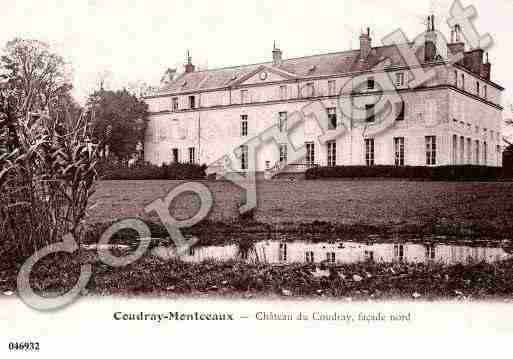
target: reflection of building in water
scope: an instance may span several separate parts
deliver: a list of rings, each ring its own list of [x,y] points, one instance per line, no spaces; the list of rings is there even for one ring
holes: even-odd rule
[[[276,263],[331,263],[348,264],[366,261],[385,262],[403,262],[414,263],[437,262],[447,264],[478,262],[492,262],[507,259],[511,256],[501,248],[463,246],[431,243],[427,244],[419,243],[376,243],[372,244],[353,242],[326,243],[263,241],[255,243],[253,249],[241,257],[237,245],[197,247],[182,258],[187,261],[200,262],[209,259],[224,261],[237,258],[253,262]]]

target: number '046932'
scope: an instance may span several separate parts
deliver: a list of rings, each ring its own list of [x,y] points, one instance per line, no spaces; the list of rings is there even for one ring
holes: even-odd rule
[[[38,351],[40,350],[40,346],[39,342],[10,342],[9,345],[9,351]]]

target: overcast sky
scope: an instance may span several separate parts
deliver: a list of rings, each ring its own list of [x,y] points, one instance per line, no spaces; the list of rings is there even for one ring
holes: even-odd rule
[[[34,38],[49,42],[73,65],[75,94],[79,99],[84,99],[94,86],[98,73],[107,70],[112,72],[112,87],[122,86],[135,81],[145,81],[156,86],[165,68],[183,66],[186,50],[190,49],[194,64],[211,68],[269,61],[274,39],[283,51],[286,58],[358,48],[358,36],[361,29],[370,26],[374,45],[378,45],[383,37],[400,26],[410,38],[425,30],[422,21],[432,9],[439,14],[447,14],[452,0],[391,1],[387,0],[337,0],[293,1],[261,0],[255,1],[233,0],[200,1],[192,0],[111,0],[107,1],[97,0],[0,0],[2,15],[0,38],[2,44],[14,37]],[[513,6],[513,0],[462,0],[463,6],[474,4],[478,12],[476,27],[481,34],[489,32],[496,43],[490,51],[492,66],[492,79],[507,88],[513,89],[511,65],[513,45],[511,41]],[[509,89],[504,97],[504,104],[513,93]],[[449,33],[447,26],[444,22],[441,31]]]

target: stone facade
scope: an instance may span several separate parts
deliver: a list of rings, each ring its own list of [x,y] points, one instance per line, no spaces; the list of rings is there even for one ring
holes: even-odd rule
[[[280,126],[280,116],[287,119],[288,130],[274,135],[274,140],[261,144],[256,151],[256,171],[262,171],[274,167],[284,156],[283,146],[287,144],[287,156],[295,149],[309,143],[307,157],[290,166],[291,170],[303,170],[309,165],[413,165],[482,164],[490,166],[501,166],[501,87],[490,81],[489,74],[478,73],[465,66],[463,61],[452,65],[440,57],[422,62],[424,71],[432,70],[436,75],[420,86],[412,87],[414,77],[410,68],[388,46],[294,59],[281,60],[281,50],[273,49],[274,60],[269,63],[206,71],[189,70],[155,95],[146,98],[151,114],[145,145],[145,160],[158,164],[175,161],[205,163],[215,173],[218,160],[226,155],[232,156],[235,170],[246,171],[245,160],[238,150],[244,145],[262,142],[260,135]],[[392,65],[381,65],[383,57],[391,57]],[[380,105],[380,99],[388,100],[389,107]],[[324,142],[322,135],[332,137],[332,142]],[[337,127],[331,128],[334,113]]]

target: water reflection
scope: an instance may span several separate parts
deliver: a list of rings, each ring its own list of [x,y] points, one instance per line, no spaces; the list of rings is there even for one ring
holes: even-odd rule
[[[186,254],[182,256],[182,260],[190,262],[200,262],[212,259],[223,261],[237,259],[253,262],[275,264],[306,263],[321,264],[319,263],[346,264],[368,261],[381,262],[398,262],[419,263],[434,262],[448,264],[479,262],[486,262],[490,263],[511,258],[511,254],[499,247],[481,247],[436,243],[374,243],[352,242],[326,243],[314,243],[301,241],[287,242],[270,240],[256,242],[251,246],[246,246],[242,248],[235,244],[220,246],[208,246],[191,248]],[[169,258],[169,252],[163,251],[154,254]]]

